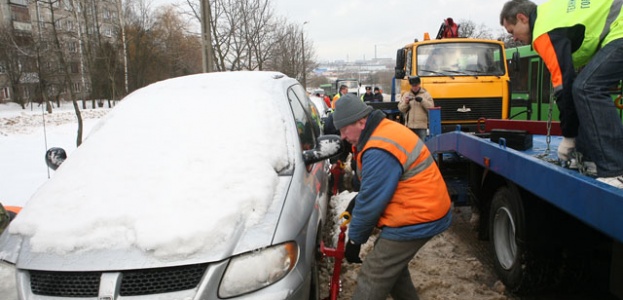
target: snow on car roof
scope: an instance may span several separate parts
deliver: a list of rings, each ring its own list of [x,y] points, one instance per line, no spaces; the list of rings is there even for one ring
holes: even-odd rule
[[[250,226],[259,221],[273,199],[278,179],[277,171],[292,165],[292,153],[285,112],[289,112],[283,83],[272,78],[283,74],[271,72],[231,72],[194,75],[159,82],[130,94],[96,126],[84,143],[74,151],[48,182],[36,192],[10,227],[10,233],[29,236],[33,252],[64,253],[105,248],[121,248],[132,247],[153,251],[158,258],[196,253],[227,239],[235,226]]]

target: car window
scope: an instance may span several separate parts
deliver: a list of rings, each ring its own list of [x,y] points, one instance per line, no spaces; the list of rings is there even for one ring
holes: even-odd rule
[[[320,119],[317,110],[311,102],[304,94],[300,95],[303,87],[296,85],[288,90],[288,95],[296,124],[297,128],[297,131],[302,150],[311,150],[315,145],[316,136],[318,135],[319,131],[318,123]],[[315,115],[318,121],[312,120],[312,115]]]
[[[308,117],[313,121],[312,128],[313,126],[313,131],[316,137],[320,136],[321,132],[322,124],[322,117],[319,109],[310,98],[301,85],[297,85],[292,88],[295,94],[303,105],[304,108],[307,113]]]

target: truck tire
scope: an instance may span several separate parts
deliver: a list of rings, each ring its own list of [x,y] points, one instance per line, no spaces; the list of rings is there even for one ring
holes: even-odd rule
[[[543,290],[547,287],[548,281],[552,278],[554,267],[551,262],[539,258],[537,245],[531,244],[531,232],[526,223],[528,219],[525,208],[517,189],[504,186],[497,189],[492,200],[489,217],[489,235],[494,256],[494,268],[499,278],[505,285],[508,291],[517,294],[527,294]]]

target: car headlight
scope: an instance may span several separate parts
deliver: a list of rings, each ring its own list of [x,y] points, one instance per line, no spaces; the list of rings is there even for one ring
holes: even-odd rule
[[[0,295],[2,295],[2,299],[17,299],[16,276],[16,270],[15,265],[2,260],[0,260]]]
[[[298,245],[294,242],[286,243],[254,251],[232,258],[226,270],[219,288],[219,296],[225,298],[236,296],[254,291],[270,285],[278,281],[288,274],[295,266],[298,258]]]

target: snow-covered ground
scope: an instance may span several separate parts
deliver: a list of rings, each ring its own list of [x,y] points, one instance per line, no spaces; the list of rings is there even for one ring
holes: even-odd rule
[[[24,205],[37,189],[54,174],[50,174],[44,160],[45,149],[52,147],[62,147],[67,151],[69,157],[76,146],[76,119],[72,105],[68,103],[60,108],[55,108],[52,114],[43,113],[42,108],[36,106],[23,110],[15,104],[0,104],[0,202],[6,205]],[[514,299],[504,295],[504,287],[496,279],[489,268],[480,261],[478,253],[485,244],[465,236],[476,233],[469,230],[469,215],[463,214],[463,210],[455,209],[455,224],[446,232],[432,239],[417,255],[411,263],[412,278],[422,300],[433,299],[458,299],[493,300]],[[340,299],[350,299],[360,265],[344,263],[342,277],[342,290]],[[97,108],[82,110],[86,136],[98,119],[107,114],[108,108]],[[354,194],[344,192],[331,198],[330,213],[335,220],[343,210]],[[4,300],[16,299],[14,283],[9,274],[0,274],[0,298]],[[340,227],[336,224],[327,230],[325,241],[336,242]],[[321,278],[328,283],[332,265],[332,259],[326,258]],[[374,239],[371,239],[362,249],[362,259],[371,248]],[[328,293],[328,284],[323,284],[323,292]]]
[[[76,148],[77,120],[72,104],[68,102],[59,107],[54,107],[52,115],[44,111],[44,107],[35,104],[24,109],[14,103],[0,104],[0,202],[6,205],[23,206],[37,188],[51,176],[44,159],[45,151],[52,147],[60,147],[66,149],[68,155]],[[83,136],[86,136],[97,120],[108,112],[109,108],[83,109],[81,113],[83,119],[84,131]],[[87,107],[91,107],[91,103],[87,103]]]

